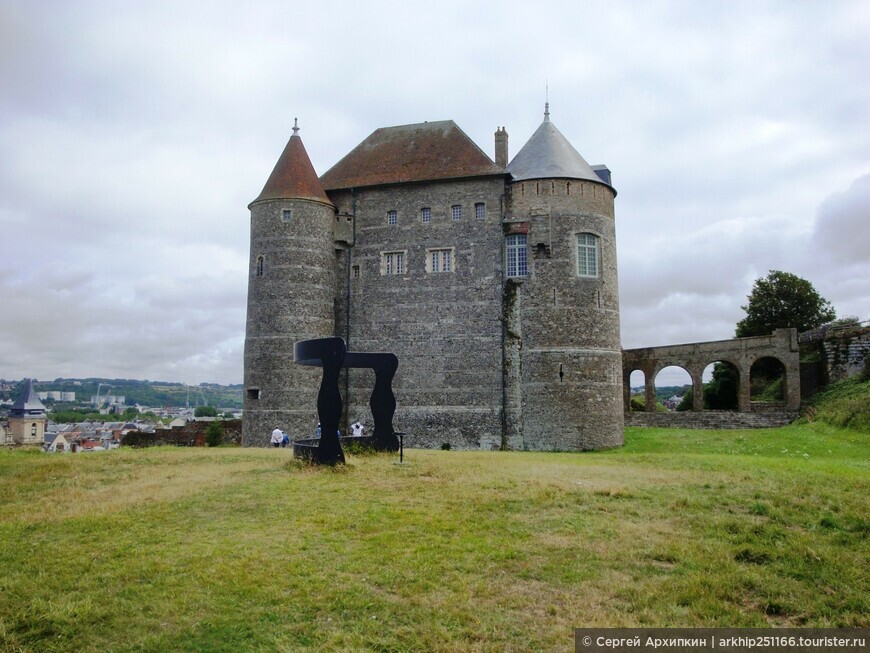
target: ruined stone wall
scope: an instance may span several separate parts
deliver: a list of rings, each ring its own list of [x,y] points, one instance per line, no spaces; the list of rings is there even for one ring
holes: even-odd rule
[[[293,364],[293,346],[297,340],[333,336],[335,328],[335,283],[334,208],[326,204],[303,200],[269,200],[251,205],[251,237],[245,355],[245,394],[243,424],[243,446],[267,446],[273,428],[280,428],[294,438],[311,435],[317,422],[316,400],[321,374],[319,369]],[[264,256],[262,277],[257,275],[258,256]],[[292,209],[292,215],[287,222],[282,217],[283,209]]]
[[[508,423],[521,422],[521,428],[507,431],[510,447],[537,450],[579,450],[618,446],[623,443],[622,360],[620,336],[613,190],[601,184],[577,180],[545,179],[513,183],[506,205],[506,229],[513,233],[528,233],[529,257],[529,277],[514,280],[516,287],[504,308],[512,331],[519,337],[510,363],[522,369],[508,377]],[[598,237],[598,277],[583,277],[578,274],[577,234],[590,233]]]
[[[356,242],[350,251],[350,332],[342,319],[335,332],[346,339],[349,351],[396,353],[400,364],[393,385],[397,403],[395,428],[408,432],[407,446],[437,447],[446,442],[453,448],[498,448],[501,444],[502,363],[501,326],[503,176],[328,192],[339,213],[354,214]],[[350,370],[348,419],[372,424],[368,402],[375,379],[371,370]],[[453,272],[431,272],[432,249],[450,251]],[[401,252],[404,258],[403,274],[385,274],[384,257],[386,252]],[[485,217],[475,217],[476,203],[485,204]],[[461,206],[461,218],[454,221],[451,207]],[[396,211],[396,225],[389,224],[388,211]],[[422,209],[430,209],[430,222],[424,224]]]
[[[829,382],[835,382],[863,372],[867,369],[867,362],[870,355],[870,328],[856,328],[853,332],[844,331],[826,338],[821,344]]]

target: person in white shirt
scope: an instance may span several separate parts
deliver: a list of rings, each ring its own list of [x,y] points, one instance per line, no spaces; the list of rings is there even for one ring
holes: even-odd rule
[[[366,427],[357,420],[354,424],[351,425],[352,437],[359,437],[363,436],[364,428]]]
[[[271,442],[272,446],[276,448],[280,446],[283,438],[283,433],[280,429],[276,428],[272,431],[271,438]]]

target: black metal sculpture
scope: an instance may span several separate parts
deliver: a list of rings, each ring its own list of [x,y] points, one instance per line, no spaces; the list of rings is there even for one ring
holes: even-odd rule
[[[399,442],[392,423],[396,403],[392,388],[392,380],[398,368],[398,359],[393,353],[363,353],[347,352],[344,340],[338,337],[298,341],[294,347],[294,360],[297,364],[322,367],[323,375],[317,401],[317,407],[321,428],[321,435],[319,439],[294,440],[294,455],[324,464],[344,463],[344,455],[337,432],[343,406],[338,384],[338,376],[341,368],[369,368],[375,371],[375,384],[369,401],[374,423],[372,446],[378,451],[398,451]]]

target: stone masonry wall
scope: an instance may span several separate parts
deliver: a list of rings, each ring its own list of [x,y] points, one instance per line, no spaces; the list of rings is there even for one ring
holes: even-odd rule
[[[798,417],[798,412],[783,410],[778,411],[766,410],[754,412],[720,411],[709,410],[701,412],[669,412],[663,413],[631,412],[625,414],[625,426],[630,427],[648,427],[671,428],[700,429],[730,429],[775,428],[789,424]]]
[[[407,446],[436,447],[449,442],[452,448],[497,448],[501,446],[502,357],[501,336],[502,237],[501,220],[504,185],[502,176],[329,192],[340,213],[355,214],[356,243],[351,249],[350,333],[342,320],[335,332],[346,339],[349,350],[366,352],[389,351],[399,356],[399,366],[393,386],[397,402],[395,428],[408,433]],[[368,403],[374,380],[371,370],[349,370],[349,419],[372,425]],[[453,272],[430,272],[432,249],[450,250]],[[383,274],[384,252],[403,252],[405,269],[402,274]],[[485,217],[475,217],[475,203],[485,203]],[[397,212],[397,225],[388,225],[388,210]],[[453,220],[451,206],[461,206],[461,219]],[[431,210],[431,221],[423,223],[422,208]]]
[[[835,382],[863,372],[867,369],[868,361],[870,354],[870,329],[865,328],[861,330],[856,329],[854,333],[841,333],[825,339],[821,344],[823,351],[829,382]]]

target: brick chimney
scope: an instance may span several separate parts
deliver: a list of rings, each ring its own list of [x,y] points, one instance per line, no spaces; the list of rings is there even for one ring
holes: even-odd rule
[[[505,167],[508,162],[508,135],[504,127],[497,127],[497,131],[495,133],[495,164],[501,167]]]

